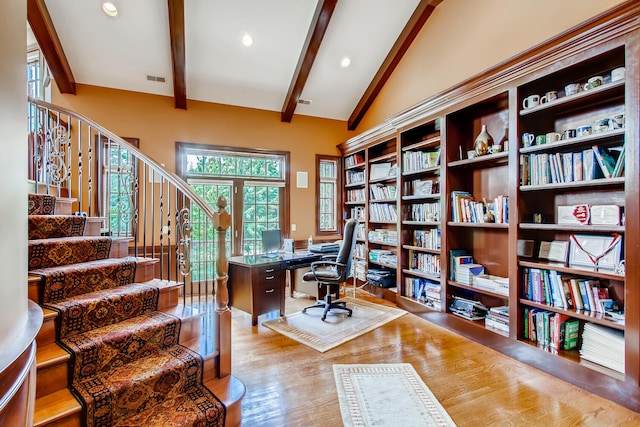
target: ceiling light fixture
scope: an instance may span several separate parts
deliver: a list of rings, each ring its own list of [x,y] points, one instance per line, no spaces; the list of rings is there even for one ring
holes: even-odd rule
[[[107,2],[103,2],[102,7],[103,12],[107,15],[111,17],[114,17],[118,15],[118,11],[116,6],[112,2],[106,1]]]
[[[343,57],[340,63],[341,67],[345,68],[349,67],[351,63],[351,59],[348,57]]]
[[[251,46],[253,43],[253,39],[251,35],[249,34],[245,34],[242,39],[242,42],[244,46]]]

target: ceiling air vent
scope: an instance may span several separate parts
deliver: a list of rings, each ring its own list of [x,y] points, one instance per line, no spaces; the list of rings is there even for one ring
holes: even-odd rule
[[[300,104],[306,105],[310,105],[312,101],[307,99],[299,99],[298,102]]]
[[[164,77],[158,76],[148,75],[146,76],[148,81],[153,81],[163,83],[166,81]]]

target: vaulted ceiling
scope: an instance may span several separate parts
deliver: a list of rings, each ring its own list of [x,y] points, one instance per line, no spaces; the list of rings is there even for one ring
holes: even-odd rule
[[[355,129],[406,50],[441,0],[112,0],[119,12],[114,18],[102,11],[103,0],[27,0],[29,25],[45,57],[60,92],[74,94],[76,83],[175,97],[175,108],[188,109],[188,99],[281,112],[281,121],[288,122],[297,114],[347,121],[349,129]],[[245,47],[242,42],[244,35],[252,36],[253,44]],[[348,67],[342,67],[341,62],[346,56],[352,61]]]

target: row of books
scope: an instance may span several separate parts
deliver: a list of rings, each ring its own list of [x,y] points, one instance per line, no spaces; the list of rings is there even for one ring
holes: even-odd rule
[[[364,183],[365,179],[365,173],[364,171],[354,170],[347,170],[346,173],[346,184],[348,185]]]
[[[426,230],[413,230],[413,238],[412,242],[413,246],[416,246],[428,249],[439,250],[441,247],[441,232],[439,228],[433,228]]]
[[[509,329],[510,325],[509,318],[509,310],[508,306],[499,306],[497,307],[491,307],[489,308],[485,317],[485,328],[501,335],[509,337]]]
[[[408,263],[410,269],[414,270],[418,270],[425,273],[433,275],[439,275],[441,271],[440,256],[435,254],[428,254],[411,250],[409,250]]]
[[[347,202],[364,202],[366,197],[365,189],[351,189],[346,191],[346,198]]]
[[[365,206],[357,206],[350,209],[351,218],[354,218],[358,220],[364,221],[366,218],[366,211],[364,207]]]
[[[356,235],[356,239],[364,240],[366,237],[366,232],[365,225],[364,223],[360,223],[356,225],[355,233]]]
[[[410,220],[414,221],[429,222],[438,222],[440,219],[440,203],[423,203],[421,204],[412,204],[410,214]]]
[[[356,165],[360,164],[364,162],[364,157],[361,153],[356,153],[345,157],[344,161],[345,167],[352,167]]]
[[[439,311],[441,308],[441,286],[439,283],[423,278],[410,278],[408,276],[405,280],[404,296],[414,298],[419,301],[423,302],[428,306]]]
[[[356,243],[354,249],[354,256],[358,258],[365,258],[366,256],[366,245],[362,243]]]
[[[607,302],[611,301],[608,287],[600,285],[599,280],[566,274],[562,274],[553,270],[530,268],[523,268],[523,296],[527,299],[532,301],[566,309],[573,308],[577,310],[593,311],[599,313],[605,313],[605,307]]]
[[[397,255],[388,250],[380,249],[373,249],[369,251],[369,260],[375,262],[388,265],[397,266]]]
[[[369,230],[368,235],[368,240],[375,242],[382,242],[390,244],[396,245],[398,241],[398,234],[397,230],[378,228],[380,229]]]
[[[381,199],[395,199],[397,192],[397,186],[393,185],[371,184],[370,187],[370,195],[372,200]]]
[[[395,204],[387,203],[370,203],[369,206],[370,219],[373,221],[381,221],[396,222],[398,217],[397,213],[397,209]]]
[[[471,194],[465,191],[451,191],[452,209],[452,222],[480,223],[486,223],[485,214],[491,212],[495,220],[489,222],[504,223],[508,223],[508,196],[499,196],[495,198],[492,204],[475,200]]]
[[[420,170],[440,165],[440,149],[433,151],[407,151],[403,153],[402,162],[404,172],[408,172]]]
[[[405,190],[405,194],[417,196],[426,196],[440,193],[440,184],[439,180],[435,179],[417,179],[415,180],[407,181],[404,185]]]
[[[541,185],[555,183],[561,183],[587,181],[602,178],[614,178],[623,176],[625,152],[624,146],[609,149],[605,147],[595,145],[591,148],[580,152],[554,153],[545,153],[521,155],[520,162],[521,185]]]
[[[524,308],[523,312],[524,318],[524,338],[536,343],[540,346],[548,349],[553,352],[560,350],[569,350],[577,348],[579,335],[580,322],[564,314],[551,312],[550,311],[534,308]]]

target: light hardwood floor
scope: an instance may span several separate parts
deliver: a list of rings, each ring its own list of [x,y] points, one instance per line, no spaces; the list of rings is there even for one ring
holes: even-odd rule
[[[243,426],[342,426],[342,421],[334,383],[332,365],[350,363],[411,363],[458,426],[640,426],[640,414],[592,394],[411,314],[406,315],[334,349],[321,353],[274,332],[260,324],[275,315],[260,316],[258,326],[252,328],[250,316],[234,308],[232,321],[233,339],[233,362],[232,373],[246,384],[247,393],[243,401]],[[292,313],[313,302],[305,297],[287,298],[286,312]],[[358,290],[357,297],[385,304],[392,304]]]

